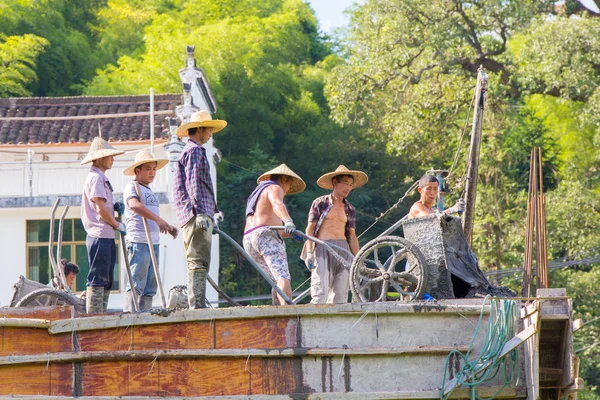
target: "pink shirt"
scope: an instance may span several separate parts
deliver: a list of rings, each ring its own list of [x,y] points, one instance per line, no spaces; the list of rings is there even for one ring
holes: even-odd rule
[[[114,211],[113,189],[107,177],[101,170],[96,167],[92,166],[84,184],[81,209],[81,219],[88,236],[95,238],[115,239],[115,232],[112,226],[101,220],[95,208],[95,204],[92,198],[101,198],[106,200],[106,205],[109,211]]]

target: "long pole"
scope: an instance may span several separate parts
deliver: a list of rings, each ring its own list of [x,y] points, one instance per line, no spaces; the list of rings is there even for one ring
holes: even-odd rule
[[[473,226],[476,198],[478,168],[479,162],[482,131],[485,102],[485,95],[488,85],[488,77],[483,68],[479,67],[478,73],[475,97],[475,107],[474,112],[468,163],[466,178],[466,184],[464,198],[466,203],[466,207],[462,217],[463,230],[468,242],[472,242]]]
[[[126,269],[127,274],[132,294],[134,309],[137,313],[139,310],[139,305],[137,293],[135,289],[133,278],[129,262],[125,240],[125,235],[122,233],[120,233],[120,240],[122,252],[123,252]],[[120,215],[117,219],[120,223],[122,219]]]
[[[161,280],[160,273],[157,260],[152,241],[148,225],[146,218],[142,217],[144,228],[146,234],[152,260],[153,268],[157,282],[158,289],[162,304],[163,308],[167,308],[166,302]],[[134,184],[137,196],[141,201],[141,196],[138,183],[137,181],[134,181]]]
[[[155,137],[154,130],[154,90],[152,87],[150,90],[150,151],[152,156],[154,156],[154,135]]]

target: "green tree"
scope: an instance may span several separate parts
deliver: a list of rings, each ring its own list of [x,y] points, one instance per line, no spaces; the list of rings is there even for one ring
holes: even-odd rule
[[[48,43],[45,39],[37,36],[28,34],[21,36],[11,36],[7,37],[0,34],[0,76],[0,97],[21,96],[28,96],[32,94],[28,89],[29,84],[38,80],[38,77],[35,70],[36,62],[39,55]]]

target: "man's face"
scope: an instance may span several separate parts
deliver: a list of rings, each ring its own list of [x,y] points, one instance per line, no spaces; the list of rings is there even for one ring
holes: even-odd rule
[[[429,182],[423,187],[419,187],[418,190],[421,195],[421,200],[426,204],[431,207],[436,202],[439,188],[438,182]]]
[[[157,162],[151,162],[147,163],[141,165],[140,167],[135,169],[136,175],[136,180],[140,183],[145,184],[143,185],[148,185],[154,181],[156,174]]]
[[[66,283],[68,287],[73,288],[74,282],[75,284],[76,274],[73,272],[69,272],[69,274],[65,277]]]
[[[210,127],[206,127],[204,128],[199,130],[197,134],[197,136],[201,142],[202,143],[206,143],[211,138],[213,134],[214,128]]]
[[[291,187],[292,183],[292,179],[287,177],[283,177],[280,181],[279,183],[282,188],[284,192],[284,194],[287,194]]]
[[[95,164],[101,169],[108,170],[112,168],[114,161],[114,157],[112,156],[107,156],[96,160]]]
[[[334,192],[339,195],[345,198],[349,195],[354,186],[354,179],[351,177],[345,176],[341,178],[333,179]]]

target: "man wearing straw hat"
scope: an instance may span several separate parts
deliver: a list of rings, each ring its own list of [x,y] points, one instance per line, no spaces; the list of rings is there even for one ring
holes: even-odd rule
[[[356,210],[346,199],[352,189],[360,187],[367,183],[368,177],[364,172],[348,170],[345,166],[341,165],[334,171],[323,175],[317,181],[317,185],[323,189],[332,190],[331,194],[319,197],[313,201],[309,214],[307,227],[306,231],[307,235],[316,237],[324,241],[345,249],[356,255],[359,249],[358,239],[355,232],[356,222]],[[311,303],[315,304],[332,303],[346,303],[348,298],[349,282],[349,272],[342,263],[337,260],[335,256],[328,253],[324,246],[306,241],[301,257],[312,271],[311,276]],[[352,260],[347,253],[336,250],[340,256],[347,259],[351,264]]]
[[[113,199],[113,188],[105,174],[108,169],[112,168],[115,156],[125,153],[114,148],[106,141],[99,137],[95,137],[85,158],[81,161],[81,165],[92,163],[89,173],[85,181],[83,190],[81,212],[81,219],[87,234],[86,244],[90,269],[87,278],[86,301],[86,310],[87,314],[100,313],[106,311],[110,292],[113,282],[114,268],[116,261],[115,231],[126,232],[125,226],[114,218],[115,206]]]
[[[157,172],[170,162],[165,159],[156,159],[149,150],[142,150],[136,154],[134,163],[123,171],[124,175],[135,176],[135,179],[126,185],[123,194],[127,233],[127,254],[132,275],[133,285],[137,294],[139,310],[149,310],[152,306],[152,300],[157,292],[157,280],[152,263],[152,256],[150,251],[154,251],[155,256],[158,260],[160,233],[170,233],[175,239],[177,235],[177,229],[169,224],[159,216],[159,200],[149,186],[154,180]],[[125,292],[123,312],[132,312],[135,308],[133,304],[134,299],[129,281]],[[144,217],[147,221],[149,234],[152,245],[151,250],[143,222]]]
[[[306,187],[305,182],[284,163],[279,166],[261,175],[257,181],[258,185],[247,200],[246,221],[243,244],[246,251],[276,283],[279,288],[291,299],[291,280],[287,260],[286,247],[279,233],[268,228],[270,226],[279,226],[284,225],[286,234],[292,234],[296,229],[292,219],[289,214],[283,200],[283,196],[302,192]],[[273,305],[286,305],[285,301],[276,291],[272,290]]]
[[[201,146],[211,139],[213,134],[221,130],[228,124],[224,120],[213,120],[209,112],[205,111],[199,111],[192,114],[190,121],[180,126],[175,133],[180,137],[189,137],[175,168],[174,189],[174,203],[181,226],[188,267],[188,304],[191,309],[206,308],[206,301],[205,297],[207,276],[210,264],[212,235],[215,214],[219,212],[216,203],[210,172],[210,168],[205,149]]]

